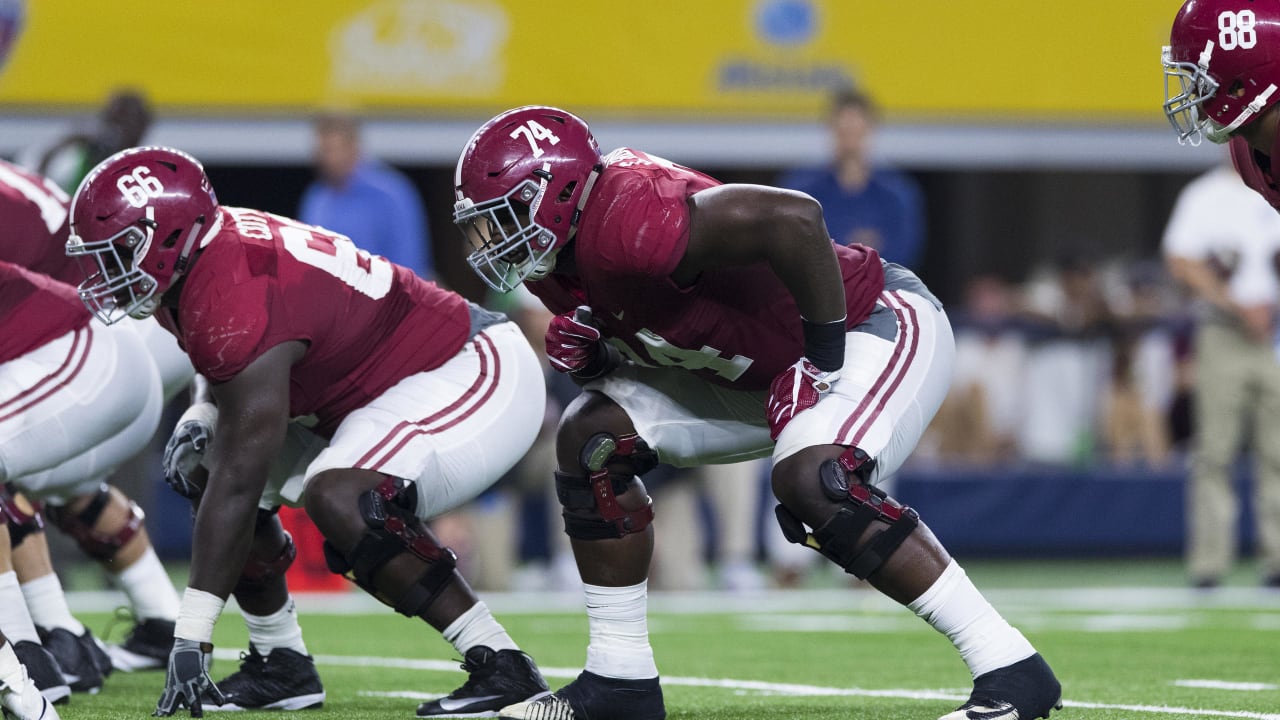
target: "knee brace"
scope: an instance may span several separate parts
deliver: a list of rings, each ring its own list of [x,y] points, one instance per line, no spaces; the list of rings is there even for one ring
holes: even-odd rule
[[[617,538],[644,530],[654,518],[651,498],[641,510],[625,511],[617,501],[617,496],[626,492],[636,477],[653,469],[658,463],[657,455],[636,433],[618,437],[608,433],[598,433],[590,438],[580,452],[579,461],[588,477],[555,472],[557,497],[564,509],[565,532],[572,538],[588,540]],[[611,473],[607,467],[611,464],[624,466],[623,472]]]
[[[418,495],[399,478],[387,478],[375,488],[359,497],[358,506],[367,530],[350,553],[344,554],[327,540],[323,546],[327,565],[332,572],[344,575],[401,614],[411,617],[419,616],[453,580],[457,559],[451,549],[441,546],[422,520],[414,514]],[[389,561],[407,552],[428,564],[425,572],[398,597],[390,597],[377,589],[374,577]]]
[[[108,533],[96,530],[95,526],[112,497],[109,486],[102,484],[86,507],[78,513],[72,513],[65,507],[46,503],[46,513],[52,523],[75,540],[85,554],[94,559],[104,561],[109,560],[140,531],[143,525],[144,513],[134,501],[128,501],[129,515],[123,525],[114,532]]]
[[[888,501],[885,492],[866,483],[875,462],[858,448],[849,448],[837,458],[826,461],[819,468],[819,480],[824,495],[839,504],[835,514],[810,534],[799,518],[781,504],[776,506],[775,513],[784,535],[789,541],[813,548],[859,579],[865,579],[874,574],[918,526],[919,518],[915,510]],[[868,542],[860,543],[859,538],[874,521],[885,522],[889,526],[872,536]]]
[[[243,568],[233,592],[253,591],[262,587],[269,580],[283,576],[296,558],[297,550],[290,533],[282,529],[284,544],[280,551],[270,558],[261,558],[251,555]],[[266,510],[259,508],[255,525],[255,534],[272,525],[278,510]]]
[[[19,499],[17,488],[10,483],[2,483],[0,487],[0,517],[6,524],[9,530],[11,547],[17,548],[27,536],[40,531],[44,529],[44,521],[38,509],[25,499]]]

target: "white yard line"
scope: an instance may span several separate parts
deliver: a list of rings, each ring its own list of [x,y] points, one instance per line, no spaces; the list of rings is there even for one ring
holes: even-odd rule
[[[967,693],[944,690],[838,688],[812,685],[743,680],[669,676],[662,676],[663,685],[703,687],[768,694],[797,696],[873,697],[918,700],[944,700],[958,703],[967,699]],[[1120,710],[1158,715],[1185,715],[1203,717],[1240,718],[1246,720],[1280,720],[1280,714],[1179,707],[1099,703],[1066,701],[1064,706],[1073,708]],[[382,667],[431,671],[460,672],[458,662],[402,658],[318,655],[314,657],[318,664],[332,666]],[[410,691],[361,691],[360,695],[421,700],[436,698],[440,695]],[[570,679],[576,677],[581,670],[574,668],[544,668],[540,669],[546,677]],[[214,654],[217,659],[235,659],[240,656],[237,650],[217,649]]]
[[[1236,682],[1202,679],[1180,679],[1172,682],[1171,685],[1182,687],[1212,689],[1236,691],[1264,691],[1280,689],[1280,685],[1254,682]]]

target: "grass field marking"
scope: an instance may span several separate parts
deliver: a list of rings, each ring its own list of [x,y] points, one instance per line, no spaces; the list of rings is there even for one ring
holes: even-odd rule
[[[783,695],[898,698],[913,700],[946,700],[963,703],[967,695],[938,690],[838,688],[799,684],[758,681],[674,676],[662,676],[663,685],[676,686],[707,687]],[[1065,701],[1066,707],[1137,712],[1161,715],[1185,715],[1205,717],[1239,718],[1245,720],[1280,720],[1280,714],[1193,708]],[[315,655],[316,664],[334,666],[379,667],[459,672],[458,661],[449,661],[386,657]],[[405,691],[360,691],[360,695],[409,699],[432,699],[440,695]],[[571,679],[578,676],[580,668],[539,668],[545,677]],[[238,659],[240,651],[215,648],[215,659]]]
[[[1202,679],[1178,679],[1170,684],[1181,687],[1215,689],[1237,691],[1264,691],[1280,689],[1280,685],[1255,682],[1237,682]]]

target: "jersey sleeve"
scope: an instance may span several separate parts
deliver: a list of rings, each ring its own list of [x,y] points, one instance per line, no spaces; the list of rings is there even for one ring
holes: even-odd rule
[[[259,276],[229,287],[224,293],[212,288],[196,302],[181,309],[181,327],[194,329],[183,333],[185,348],[196,370],[214,382],[227,382],[247,367],[268,348],[263,346],[267,335],[269,319],[282,311],[271,306],[275,300],[268,277]]]
[[[637,177],[617,188],[610,205],[600,220],[593,257],[601,270],[612,273],[649,276],[665,276],[674,271],[687,250],[690,215],[687,204],[686,182],[678,177]]]

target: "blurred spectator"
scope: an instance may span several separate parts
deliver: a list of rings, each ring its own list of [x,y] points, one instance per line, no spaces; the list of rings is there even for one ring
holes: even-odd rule
[[[1028,285],[1023,321],[1028,325],[1028,347],[1023,388],[1026,413],[1018,427],[1017,440],[1021,456],[1030,462],[1053,465],[1089,465],[1096,457],[1102,402],[1110,387],[1110,336],[1116,322],[1093,261],[1073,252],[1062,255],[1050,269]]]
[[[1232,471],[1243,444],[1248,439],[1255,459],[1254,490],[1258,543],[1264,584],[1280,588],[1280,443],[1280,363],[1277,359],[1276,308],[1280,293],[1276,262],[1280,261],[1280,218],[1266,201],[1245,186],[1231,168],[1224,164],[1192,181],[1180,194],[1164,234],[1164,252],[1172,276],[1189,288],[1202,307],[1196,343],[1195,439],[1193,461],[1186,498],[1188,523],[1187,568],[1192,584],[1210,588],[1220,583],[1235,559],[1239,503]]]
[[[150,128],[153,118],[152,111],[145,97],[137,90],[123,89],[113,93],[87,128],[74,131],[56,140],[53,144],[28,148],[18,159],[18,163],[39,174],[48,177],[69,193],[74,193],[81,179],[103,159],[121,150],[139,145]]]
[[[324,114],[315,120],[315,164],[318,177],[306,189],[300,203],[299,219],[308,224],[318,225],[347,236],[360,248],[412,269],[427,279],[435,279],[431,257],[431,242],[424,206],[418,190],[408,178],[393,168],[364,154],[361,148],[359,123],[353,116],[339,114]]]
[[[927,439],[921,443],[935,459],[977,465],[1007,462],[1013,459],[1016,449],[1016,433],[1024,413],[1022,381],[1027,355],[1027,342],[1016,320],[1018,309],[1017,290],[1002,278],[985,274],[970,280],[966,285],[963,305],[952,314],[956,343],[955,375],[950,392],[931,425]]]
[[[857,90],[845,89],[834,94],[828,119],[833,153],[832,163],[821,167],[800,169],[783,174],[779,186],[807,192],[821,203],[830,236],[839,244],[861,243],[876,248],[884,259],[914,269],[918,268],[921,257],[925,222],[922,196],[919,187],[911,177],[897,170],[875,164],[871,155],[871,146],[878,120],[878,111],[871,97]]]

